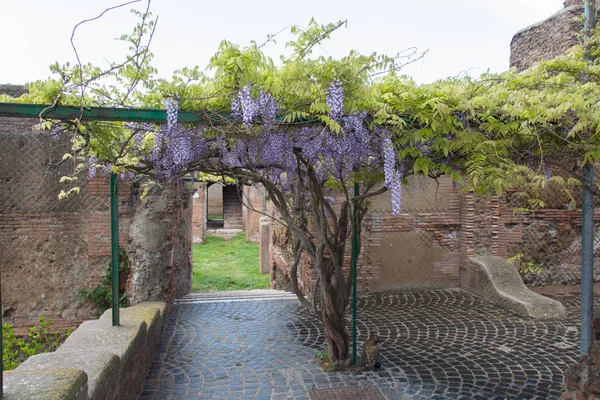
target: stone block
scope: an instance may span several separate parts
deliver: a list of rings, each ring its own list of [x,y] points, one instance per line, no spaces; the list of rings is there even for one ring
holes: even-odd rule
[[[3,398],[6,400],[42,400],[57,399],[80,400],[88,400],[88,378],[85,372],[79,369],[65,368],[54,368],[39,370],[18,369],[4,372],[4,386]]]
[[[168,304],[163,301],[148,301],[131,307],[119,309],[120,319],[122,321],[126,321],[127,324],[132,323],[145,323],[147,331],[147,340],[156,340],[160,338],[162,323],[167,314],[168,308]],[[112,322],[112,308],[104,312],[100,319],[101,320],[107,320]]]
[[[72,352],[86,352],[92,349],[99,352],[115,353],[120,358],[120,371],[128,371],[128,367],[133,364],[137,354],[145,346],[147,330],[146,322],[130,321],[122,318],[120,326],[111,326],[111,319],[104,319],[94,320],[85,322],[67,338],[67,340],[56,350],[56,354]]]
[[[41,354],[30,357],[22,364],[18,368],[19,371],[24,370],[30,370],[32,371],[45,369],[48,370],[65,368],[84,371],[87,376],[88,396],[90,400],[108,400],[113,399],[116,394],[117,387],[116,383],[119,379],[119,366],[120,360],[118,356],[109,351],[96,351],[92,349],[84,352],[74,351],[67,351]]]
[[[526,287],[517,271],[516,267],[502,258],[493,256],[480,256],[469,258],[468,263],[473,275],[470,285],[464,289],[483,299],[521,315],[541,320],[562,319],[566,317],[565,307],[559,302],[533,292]]]

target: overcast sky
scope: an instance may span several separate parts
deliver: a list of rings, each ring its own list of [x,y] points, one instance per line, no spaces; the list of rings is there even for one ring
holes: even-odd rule
[[[489,70],[499,72],[508,69],[509,47],[512,36],[521,29],[547,18],[562,8],[562,0],[343,0],[307,0],[291,2],[284,0],[230,0],[226,1],[176,0],[152,0],[151,11],[159,18],[156,33],[151,47],[160,76],[170,77],[174,69],[198,65],[204,68],[221,40],[226,39],[243,46],[253,39],[262,42],[266,36],[292,24],[306,25],[312,16],[320,23],[348,20],[347,26],[336,32],[331,40],[325,43],[322,50],[335,57],[345,55],[351,48],[367,54],[373,51],[393,55],[408,48],[417,47],[419,51],[429,50],[425,58],[407,67],[404,72],[422,83],[466,72],[474,76]],[[50,77],[48,66],[57,61],[61,63],[75,60],[70,38],[74,26],[82,20],[95,17],[107,8],[119,4],[119,0],[3,0],[0,9],[0,34],[1,42],[0,83],[23,83]],[[130,31],[136,21],[128,7],[108,12],[102,19],[82,25],[77,31],[75,42],[84,62],[104,63],[108,60],[118,61],[124,53],[123,44],[115,40],[121,34]],[[284,50],[283,45],[289,35],[282,35],[277,46],[269,46],[266,52],[274,58]]]

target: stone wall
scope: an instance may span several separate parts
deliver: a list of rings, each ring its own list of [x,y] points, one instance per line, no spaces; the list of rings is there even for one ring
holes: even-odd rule
[[[8,399],[27,399],[50,400],[55,399],[84,400],[139,399],[149,367],[155,356],[163,326],[167,323],[167,302],[148,302],[120,310],[120,326],[112,326],[112,313],[108,311],[98,320],[84,322],[55,352],[36,355],[31,357],[13,371],[4,371],[4,396]]]
[[[510,57],[510,68],[515,67],[519,72],[527,68],[537,62],[554,58],[564,53],[569,49],[578,43],[577,34],[583,29],[582,15],[584,11],[578,0],[569,0],[565,3],[566,7],[547,19],[543,21],[523,29],[514,35],[510,45],[511,52]]]
[[[96,305],[80,296],[80,289],[96,286],[102,279],[110,263],[110,189],[107,175],[89,180],[85,172],[78,176],[81,193],[59,202],[58,195],[61,189],[69,189],[68,185],[59,182],[61,176],[68,175],[73,166],[71,161],[62,162],[62,157],[71,148],[67,137],[55,140],[46,133],[37,130],[38,119],[2,118],[0,123],[0,264],[4,318],[17,328],[37,324],[39,315],[50,317],[56,329],[75,325],[96,315]],[[174,296],[188,293],[191,283],[187,282],[191,273],[190,247],[191,243],[191,209],[186,208],[188,192],[181,186],[162,193],[152,191],[144,201],[139,201],[139,185],[119,180],[119,242],[121,247],[128,250],[132,268],[128,283],[129,300],[133,303],[148,300],[171,300]]]

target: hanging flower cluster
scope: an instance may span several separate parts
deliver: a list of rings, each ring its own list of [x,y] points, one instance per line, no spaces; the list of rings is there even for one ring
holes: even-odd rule
[[[339,79],[335,79],[330,86],[326,91],[326,104],[330,107],[331,111],[331,116],[334,120],[338,120],[342,117],[343,113],[343,87]]]
[[[384,171],[385,180],[384,185],[391,189],[393,214],[400,214],[403,169],[398,165],[397,156],[388,131],[380,128],[370,131],[364,121],[366,113],[343,115],[343,89],[340,82],[335,80],[327,91],[327,102],[331,109],[331,117],[340,123],[343,132],[338,134],[319,124],[305,125],[294,130],[279,129],[276,123],[277,103],[272,95],[260,90],[257,97],[253,98],[251,85],[245,85],[231,100],[232,118],[247,129],[261,123],[261,129],[252,129],[252,133],[240,133],[236,136],[224,132],[215,134],[213,128],[211,135],[205,134],[205,129],[193,129],[177,123],[178,105],[173,99],[166,100],[167,123],[153,128],[154,141],[150,154],[145,158],[152,165],[155,177],[160,180],[169,180],[183,175],[192,170],[206,170],[219,171],[243,168],[260,171],[285,192],[294,189],[298,174],[311,170],[322,186],[330,179],[347,184],[354,182],[352,173],[366,169]],[[137,124],[133,143],[141,143],[142,139],[138,137],[140,131],[148,131],[148,127]],[[90,176],[96,160],[90,160]]]
[[[389,131],[380,128],[379,132],[381,136],[381,152],[383,156],[384,184],[387,187],[391,189],[392,199],[392,215],[398,215],[401,211],[401,206],[402,180],[404,176],[404,170],[402,165],[397,166],[397,157],[391,140]]]

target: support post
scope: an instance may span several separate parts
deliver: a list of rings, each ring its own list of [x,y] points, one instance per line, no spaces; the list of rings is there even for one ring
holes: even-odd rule
[[[580,348],[580,355],[582,356],[588,353],[589,348],[593,341],[592,321],[593,317],[593,292],[594,242],[594,164],[588,161],[583,167],[582,192],[582,240],[581,307]],[[585,60],[591,63],[592,59],[591,53],[589,49],[592,31],[595,27],[596,21],[596,13],[595,0],[585,0],[585,23],[584,27],[585,41]]]
[[[592,324],[593,314],[593,261],[594,223],[593,209],[594,201],[593,195],[594,175],[594,166],[589,162],[585,164],[583,171],[583,196],[582,219],[582,263],[581,286],[581,342],[580,355],[586,355],[593,340]]]
[[[353,279],[352,288],[353,286],[353,302],[352,300],[353,318],[352,339],[353,341],[352,364],[357,365],[357,273],[358,239],[358,209],[355,203],[353,205],[353,221],[352,254],[351,258],[352,260],[351,264]],[[354,183],[354,195],[356,198],[359,194],[359,188],[358,183]]]
[[[0,400],[2,399],[3,395],[3,370],[4,372],[3,365],[3,337],[2,320],[3,308],[2,304],[1,281],[1,277],[0,280]],[[1,270],[0,272],[0,277],[1,275]]]
[[[110,177],[111,228],[111,244],[112,266],[112,326],[120,326],[119,309],[119,264],[118,231],[118,206],[117,183],[117,175],[111,172]]]

